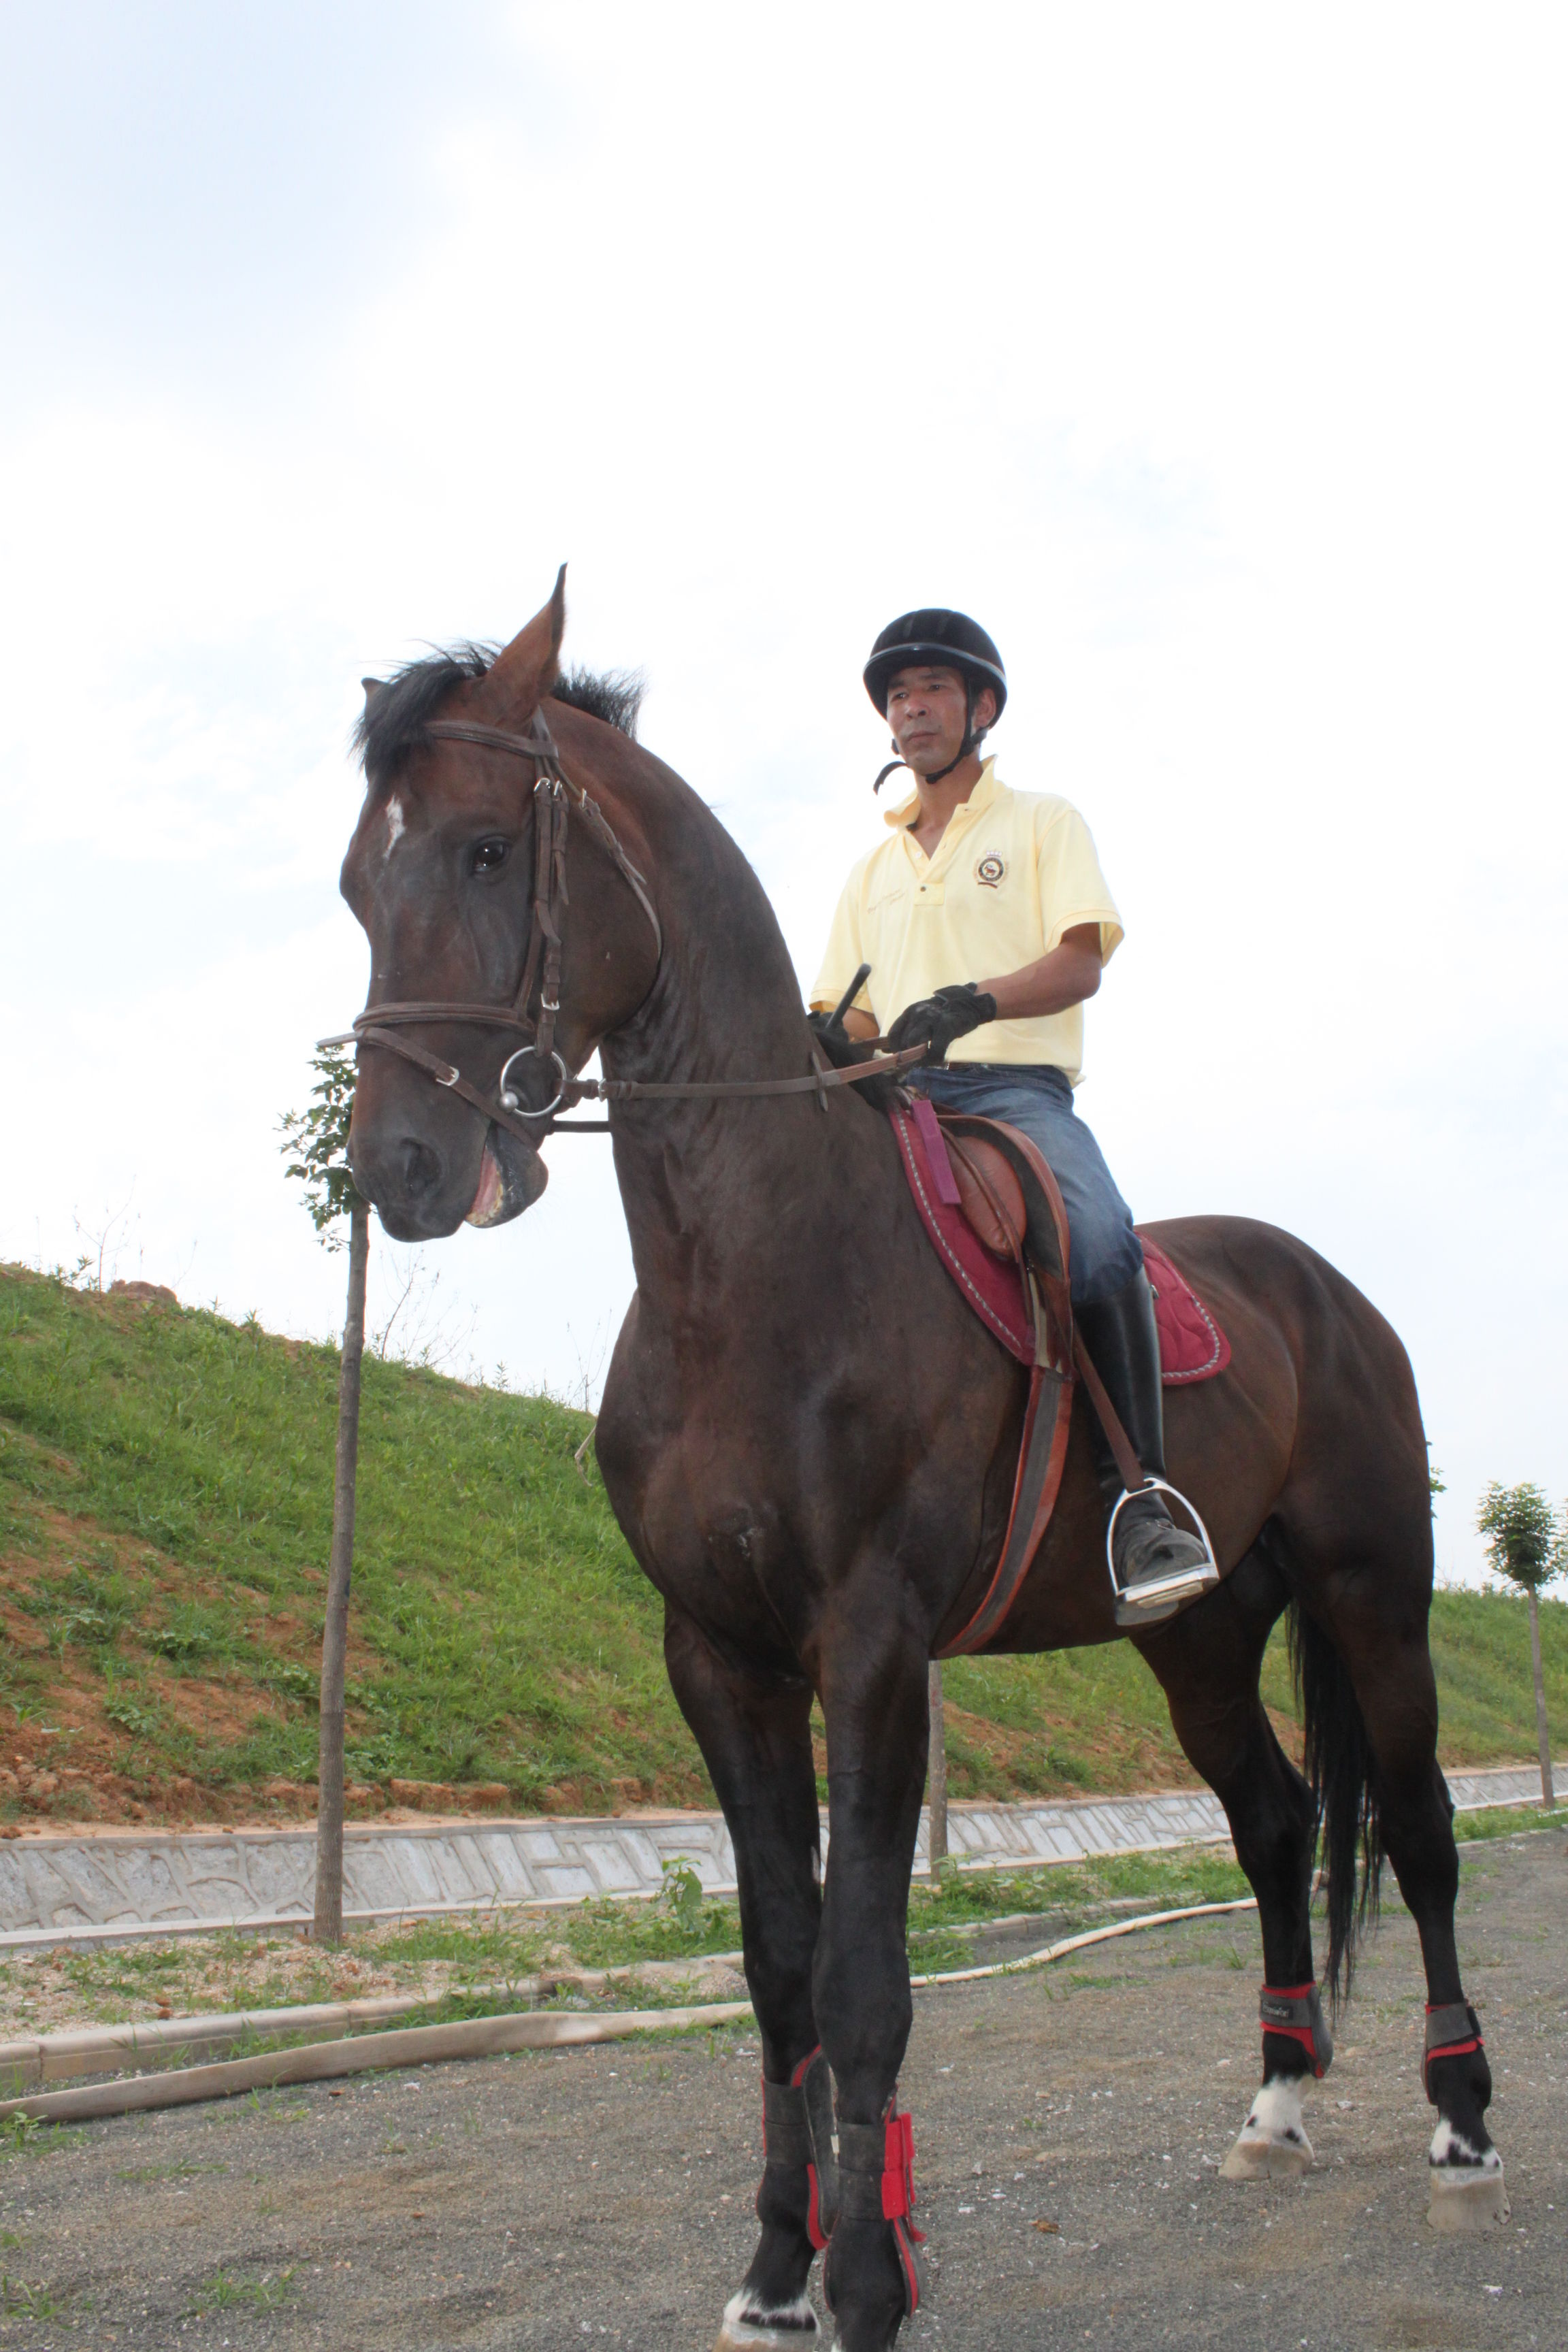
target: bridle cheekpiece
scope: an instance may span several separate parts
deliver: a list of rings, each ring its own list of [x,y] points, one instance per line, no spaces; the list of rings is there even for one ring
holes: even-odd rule
[[[348,1031],[317,1041],[319,1047],[373,1045],[393,1052],[535,1150],[546,1133],[604,1131],[607,1121],[561,1122],[554,1115],[567,1101],[767,1096],[815,1091],[826,1108],[827,1088],[904,1070],[925,1056],[925,1045],[838,1070],[829,1067],[812,1041],[813,1071],[803,1076],[771,1080],[671,1082],[576,1078],[555,1045],[555,1024],[560,1014],[564,916],[567,908],[566,856],[569,814],[574,810],[629,886],[652,929],[658,961],[662,961],[664,934],[646,881],[594,799],[566,776],[542,711],[536,711],[526,735],[469,721],[433,719],[425,724],[426,736],[473,744],[534,762],[535,858],[530,934],[520,984],[510,1005],[438,1001],[399,1001],[366,1008]],[[516,1031],[525,1039],[504,1061],[493,1097],[486,1095],[451,1065],[398,1034],[406,1026],[448,1021]],[[542,1109],[525,1110],[510,1083],[514,1065],[530,1058],[553,1063],[557,1090]],[[527,1010],[537,982],[539,992],[537,1018]]]

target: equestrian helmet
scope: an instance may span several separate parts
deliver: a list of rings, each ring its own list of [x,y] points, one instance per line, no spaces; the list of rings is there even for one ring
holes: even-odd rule
[[[885,717],[890,679],[900,669],[912,666],[944,667],[960,672],[973,696],[988,686],[996,697],[996,719],[1001,717],[1007,697],[1006,677],[1000,653],[991,636],[968,615],[943,608],[926,608],[905,614],[883,629],[876,640],[863,674],[868,694],[880,715]]]

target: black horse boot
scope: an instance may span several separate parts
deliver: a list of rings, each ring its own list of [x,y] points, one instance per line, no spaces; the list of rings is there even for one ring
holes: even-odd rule
[[[1174,1614],[1176,1608],[1218,1584],[1218,1570],[1204,1540],[1174,1524],[1160,1491],[1135,1492],[1125,1501],[1123,1482],[1108,1439],[1091,1406],[1090,1428],[1096,1472],[1109,1517],[1115,1514],[1110,1549],[1117,1588],[1116,1622],[1131,1630],[1148,1629]],[[1075,1308],[1083,1341],[1145,1475],[1165,1478],[1160,1355],[1152,1295],[1146,1273],[1142,1270],[1110,1300]]]

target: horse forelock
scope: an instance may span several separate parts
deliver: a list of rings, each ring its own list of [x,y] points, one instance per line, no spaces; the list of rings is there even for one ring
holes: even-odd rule
[[[374,794],[384,789],[410,753],[426,743],[426,728],[458,688],[483,681],[504,648],[496,643],[463,641],[431,652],[399,667],[368,698],[352,738]],[[632,670],[595,671],[576,667],[556,679],[547,698],[598,720],[635,741],[639,710],[647,683],[641,673]]]

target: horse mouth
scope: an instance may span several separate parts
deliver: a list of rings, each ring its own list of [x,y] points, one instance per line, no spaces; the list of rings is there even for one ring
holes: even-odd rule
[[[538,1153],[492,1124],[487,1135],[474,1199],[464,1219],[468,1224],[486,1229],[509,1222],[532,1204],[543,1192],[548,1181],[548,1169]]]

